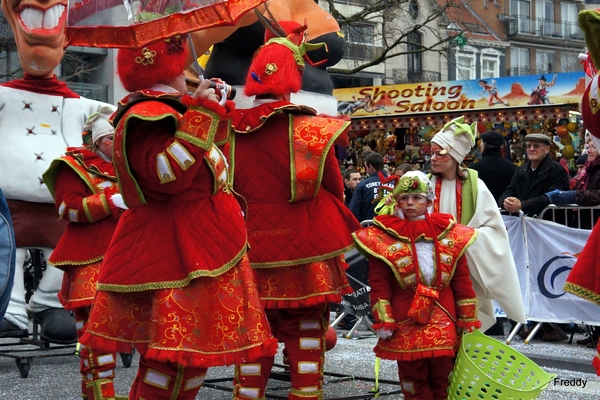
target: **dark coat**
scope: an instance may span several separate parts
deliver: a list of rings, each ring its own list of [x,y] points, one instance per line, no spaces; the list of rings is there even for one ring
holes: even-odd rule
[[[596,206],[600,205],[600,157],[598,157],[586,166],[585,175],[578,183],[576,190],[575,203],[581,206]],[[576,209],[572,222],[572,226],[584,229],[592,229],[592,221],[596,222],[600,216],[600,211],[592,209]]]
[[[359,222],[372,219],[376,215],[374,210],[377,204],[372,202],[378,195],[378,190],[381,184],[381,182],[377,171],[368,178],[361,181],[356,187],[349,206],[350,209]],[[381,172],[387,177],[388,174],[384,171]]]
[[[517,168],[509,185],[501,196],[498,202],[501,208],[506,197],[516,197],[522,202],[522,211],[528,216],[532,216],[539,215],[543,209],[550,204],[550,199],[544,194],[556,189],[569,191],[569,176],[563,166],[559,163],[553,160],[548,153],[536,170],[532,170],[529,160]]]
[[[593,206],[600,205],[600,157],[597,157],[596,159],[586,166],[586,175],[578,184],[575,199],[576,204],[583,206]],[[585,190],[583,186],[586,181]]]
[[[478,171],[478,176],[485,184],[493,195],[495,200],[498,201],[500,197],[510,183],[514,174],[517,169],[516,165],[502,156],[500,153],[500,148],[496,149],[485,149],[481,161],[471,164],[468,168]]]
[[[348,208],[353,196],[353,194],[354,192],[344,184],[344,203]]]

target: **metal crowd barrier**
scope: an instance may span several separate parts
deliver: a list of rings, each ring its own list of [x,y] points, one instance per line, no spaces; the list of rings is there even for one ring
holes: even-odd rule
[[[540,219],[551,220],[549,221],[560,223],[573,228],[584,229],[593,229],[595,223],[597,218],[600,217],[600,205],[596,206],[580,206],[576,204],[561,206],[552,204],[543,209],[539,216]]]
[[[596,206],[582,206],[575,204],[560,206],[550,204],[541,211],[539,215],[535,217],[564,225],[572,228],[581,229],[593,229],[597,219],[600,217],[600,205]],[[564,339],[569,339],[569,345],[573,341],[574,330],[569,337],[556,323],[547,323]],[[528,345],[538,332],[543,323],[538,321],[529,334],[523,342]],[[506,340],[506,344],[510,344],[522,325],[521,323],[517,323],[511,331]],[[585,326],[588,332],[591,338],[591,330],[589,326]],[[505,214],[505,210],[500,211]],[[519,211],[519,216],[523,213]]]

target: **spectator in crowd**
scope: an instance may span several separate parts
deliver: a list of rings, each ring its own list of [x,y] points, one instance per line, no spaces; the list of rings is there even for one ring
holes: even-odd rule
[[[364,161],[367,173],[369,177],[361,181],[356,188],[349,206],[350,209],[356,218],[361,222],[367,220],[371,220],[375,215],[375,205],[374,201],[378,196],[378,190],[382,183],[380,178],[380,174],[385,177],[388,175],[383,171],[384,163],[383,156],[375,152],[371,152],[366,157]]]
[[[587,162],[581,174],[580,172],[576,188],[573,190],[562,190],[556,189],[550,192],[546,193],[552,203],[558,206],[562,206],[570,204],[577,204],[581,206],[593,206],[600,205],[600,159],[598,149],[600,146],[600,139],[591,135],[592,139],[588,147],[587,158]],[[580,228],[591,229],[593,221],[597,220],[597,215],[593,216],[588,213],[581,212]]]
[[[349,206],[353,196],[354,191],[361,180],[361,175],[359,171],[355,169],[350,168],[345,171],[344,176],[344,205]]]
[[[545,133],[534,133],[526,135],[526,150],[528,160],[517,168],[509,186],[505,190],[498,202],[500,207],[511,213],[517,213],[521,211],[528,216],[538,216],[550,203],[550,198],[545,194],[556,189],[561,190],[569,190],[569,177],[563,166],[558,162],[552,159],[549,153],[550,151],[551,139]]]
[[[569,176],[564,167],[558,162],[552,159],[549,153],[550,151],[551,139],[545,133],[533,133],[525,136],[526,144],[527,161],[517,168],[509,186],[505,190],[498,202],[501,207],[511,213],[517,213],[521,211],[528,216],[539,216],[543,209],[551,203],[550,199],[546,193],[556,189],[569,190]],[[548,341],[560,341],[562,336],[548,326],[544,326],[540,332],[541,339]],[[529,322],[518,334],[525,339],[530,334],[532,327]]]
[[[433,207],[434,212],[453,214],[459,223],[477,229],[479,233],[475,242],[467,249],[466,254],[474,288],[478,298],[479,316],[484,331],[495,324],[495,308],[491,299],[495,299],[509,317],[520,322],[525,322],[525,315],[518,278],[505,225],[491,193],[483,181],[479,179],[476,171],[459,167],[475,143],[476,124],[464,124],[464,117],[459,117],[446,124],[431,140],[431,158],[433,175],[431,179],[435,192]]]
[[[570,188],[573,189],[577,188],[579,182],[582,177],[583,177],[585,173],[585,169],[588,159],[588,155],[586,151],[585,153],[580,156],[576,159],[576,166],[577,170],[575,174],[575,176],[570,179]]]
[[[402,177],[406,172],[413,171],[413,166],[409,163],[403,163],[395,167],[393,174],[398,177]]]
[[[501,155],[501,149],[505,142],[502,134],[495,131],[489,131],[480,134],[480,150],[482,154],[482,160],[472,164],[468,167],[479,172],[478,176],[486,185],[494,197],[496,202],[510,183],[517,166]]]

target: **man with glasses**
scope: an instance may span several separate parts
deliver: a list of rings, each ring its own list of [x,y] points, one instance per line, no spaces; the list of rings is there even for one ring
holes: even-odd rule
[[[549,153],[551,142],[551,138],[542,132],[525,135],[527,160],[516,170],[511,182],[499,199],[499,206],[509,212],[514,213],[521,211],[528,216],[535,216],[540,214],[543,209],[551,203],[546,193],[556,189],[561,190],[569,190],[569,177],[564,167],[558,162],[552,159]]]

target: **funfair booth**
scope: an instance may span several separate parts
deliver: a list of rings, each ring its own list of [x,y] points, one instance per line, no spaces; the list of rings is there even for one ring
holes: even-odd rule
[[[579,111],[579,104],[585,89],[586,80],[584,71],[546,75],[537,75],[474,80],[416,83],[367,87],[335,89],[333,95],[338,99],[338,114],[351,116],[350,145],[341,156],[345,168],[354,167],[362,168],[362,155],[369,150],[381,152],[390,168],[406,161],[419,167],[428,161],[429,140],[444,124],[461,115],[465,117],[465,122],[477,122],[479,132],[494,130],[503,134],[506,142],[505,155],[518,165],[524,160],[524,137],[527,133],[544,132],[553,138],[552,154],[558,159],[565,158],[567,163],[572,164],[581,151],[583,130]],[[466,162],[476,162],[480,155],[476,149],[466,158]]]

